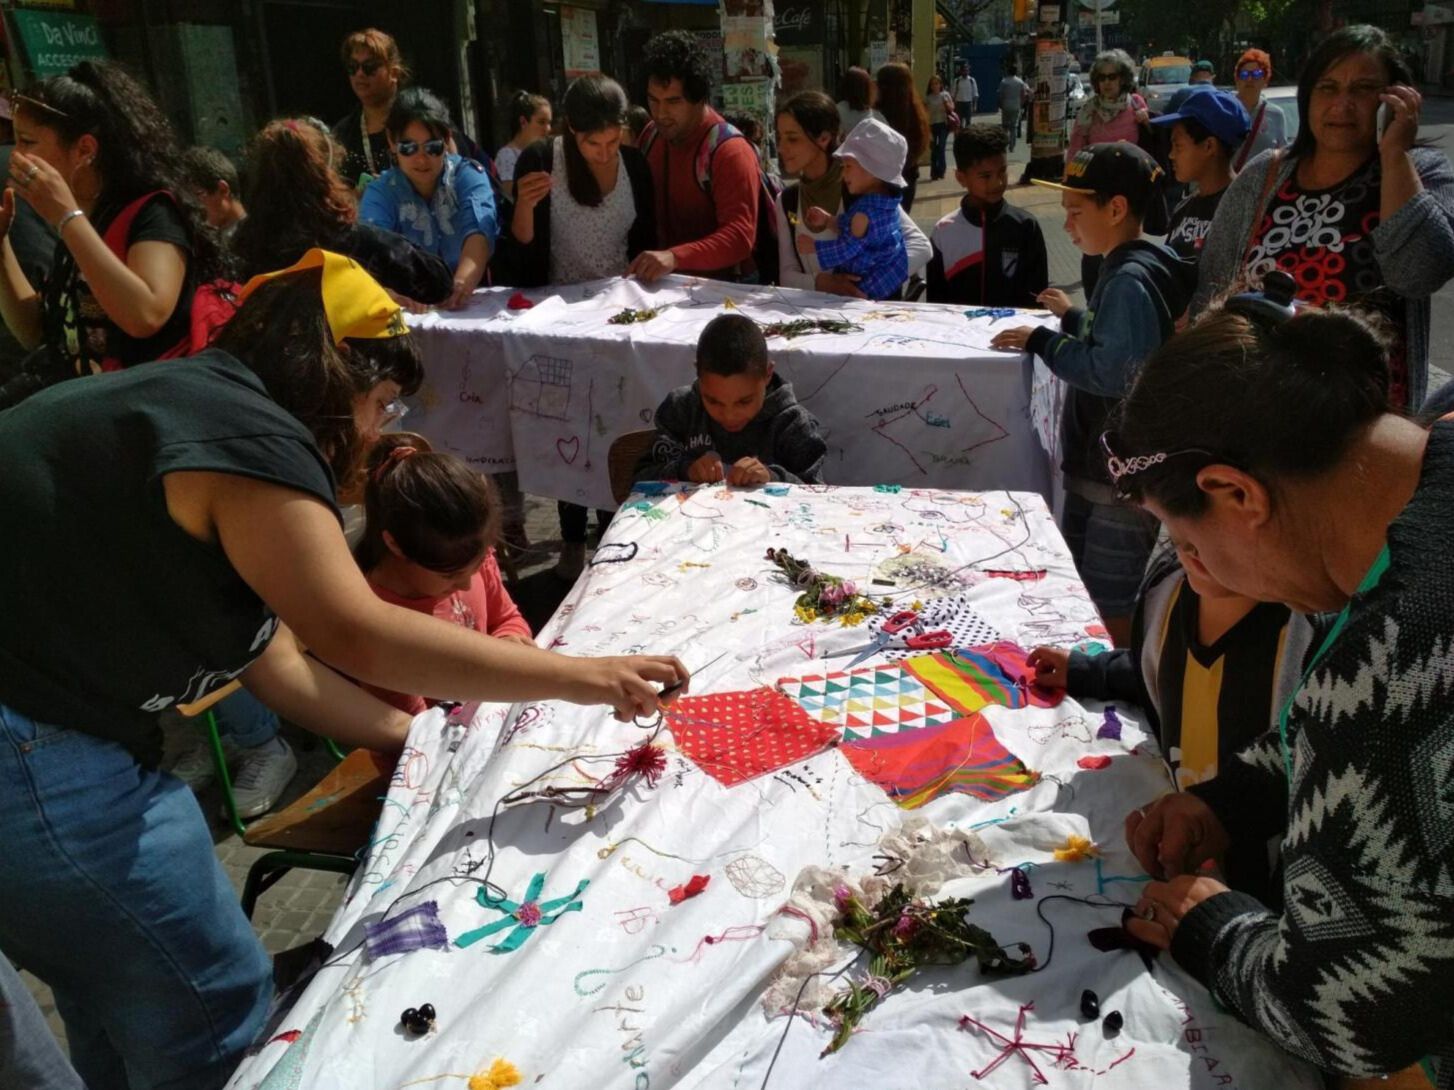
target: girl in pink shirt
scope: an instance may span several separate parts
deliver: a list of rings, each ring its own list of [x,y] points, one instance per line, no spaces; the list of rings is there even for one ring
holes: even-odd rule
[[[1091,94],[1081,106],[1071,131],[1067,160],[1083,147],[1088,145],[1121,141],[1138,143],[1139,125],[1149,123],[1149,113],[1144,99],[1134,91],[1134,74],[1130,57],[1124,51],[1116,49],[1099,54],[1091,69]]]
[[[365,497],[366,531],[354,554],[373,591],[386,602],[435,616],[492,637],[533,644],[531,630],[505,588],[492,547],[500,526],[499,500],[490,481],[453,454],[432,451],[424,437],[406,433],[385,434],[371,453]],[[371,693],[406,712],[416,715],[434,702],[425,696],[396,693],[365,685]]]

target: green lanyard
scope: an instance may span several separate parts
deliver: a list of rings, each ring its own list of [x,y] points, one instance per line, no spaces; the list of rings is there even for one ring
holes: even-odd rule
[[[1318,664],[1340,636],[1348,621],[1353,602],[1350,600],[1337,617],[1332,627],[1314,655],[1298,685],[1288,697],[1279,716],[1279,733],[1286,774],[1290,791],[1293,778],[1292,763],[1287,731],[1289,717],[1293,703],[1307,683]],[[1356,589],[1354,599],[1376,587],[1391,564],[1388,549],[1385,545]]]

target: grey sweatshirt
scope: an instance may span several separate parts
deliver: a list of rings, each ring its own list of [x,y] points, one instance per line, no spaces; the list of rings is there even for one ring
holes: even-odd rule
[[[1384,284],[1405,301],[1410,409],[1419,407],[1427,391],[1430,324],[1430,296],[1454,276],[1454,169],[1443,152],[1430,148],[1415,148],[1411,155],[1424,188],[1391,217],[1374,228],[1371,236]],[[1264,192],[1269,196],[1291,176],[1296,160],[1285,154],[1265,152],[1255,157],[1229,186],[1219,206],[1199,262],[1199,283],[1190,308],[1193,317],[1238,282],[1252,226],[1265,212]],[[1266,186],[1267,173],[1276,162],[1278,173],[1274,186]]]
[[[728,432],[713,421],[704,409],[697,383],[681,387],[668,394],[655,414],[656,436],[635,470],[634,480],[686,480],[689,466],[706,452],[715,451],[728,468],[743,457],[754,457],[766,465],[774,480],[791,483],[822,484],[821,471],[827,448],[819,424],[809,411],[796,401],[792,386],[776,374],[770,379],[762,410],[739,432]]]

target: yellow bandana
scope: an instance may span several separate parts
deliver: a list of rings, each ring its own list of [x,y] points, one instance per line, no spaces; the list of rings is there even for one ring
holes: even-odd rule
[[[336,345],[349,338],[376,339],[400,336],[408,333],[401,308],[367,272],[351,258],[313,247],[299,261],[288,268],[255,276],[242,289],[238,297],[241,304],[262,284],[277,277],[315,268],[322,269],[321,291],[327,320]]]

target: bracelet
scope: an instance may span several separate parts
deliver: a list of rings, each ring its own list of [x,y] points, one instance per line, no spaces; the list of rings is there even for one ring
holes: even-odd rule
[[[83,210],[78,208],[67,212],[62,216],[55,226],[55,230],[58,236],[62,235],[65,226],[74,219],[85,215]]]

